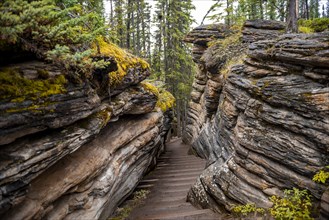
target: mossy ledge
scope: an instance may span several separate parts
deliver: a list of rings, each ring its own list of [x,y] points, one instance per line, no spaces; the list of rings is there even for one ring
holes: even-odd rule
[[[66,92],[65,85],[67,81],[64,75],[60,75],[53,78],[45,79],[38,79],[34,80],[25,78],[20,75],[17,69],[11,68],[7,68],[3,69],[0,69],[0,85],[1,83],[0,92],[0,99],[3,100],[8,100],[8,99],[12,102],[22,102],[26,100],[30,100],[34,101],[51,96],[52,95],[61,94]]]
[[[164,89],[159,87],[159,88],[152,84],[148,82],[141,82],[141,84],[145,90],[147,90],[157,96],[158,100],[156,104],[156,107],[160,108],[163,112],[165,112],[174,106],[176,101],[174,97],[171,93]]]
[[[98,52],[102,55],[109,56],[113,57],[117,65],[117,70],[113,71],[109,73],[110,85],[119,85],[123,80],[126,75],[128,70],[131,68],[139,68],[143,70],[149,69],[149,65],[146,61],[131,54],[122,49],[115,45],[116,44],[106,42],[103,38],[98,38],[96,43],[94,44],[93,48],[95,51],[95,53],[99,53]]]

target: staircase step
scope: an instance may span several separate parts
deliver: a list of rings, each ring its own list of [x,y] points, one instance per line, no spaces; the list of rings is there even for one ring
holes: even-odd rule
[[[139,220],[156,220],[175,219],[193,219],[191,218],[197,219],[201,219],[200,217],[204,216],[206,214],[212,214],[210,210],[193,210],[189,211],[181,210],[183,211],[172,212],[169,210],[170,211],[165,211],[157,213],[158,214],[150,215],[146,214],[140,218],[136,218]]]
[[[205,161],[192,155],[188,155],[188,146],[181,144],[179,139],[168,144],[167,145],[167,152],[160,156],[157,167],[142,180],[141,181],[137,188],[140,189],[148,189],[150,192],[147,197],[140,206],[135,208],[127,219],[134,220],[154,220],[158,219],[169,220],[175,220],[186,219],[191,220],[195,219],[206,220],[220,219],[219,215],[209,210],[199,210],[186,201],[187,194],[191,187],[196,181],[198,177],[203,171],[205,167]]]
[[[183,177],[195,177],[195,178],[199,176],[202,172],[203,171],[193,171],[195,172],[190,172],[174,173],[161,173],[155,176],[151,176],[154,177],[156,177],[158,179],[170,178]]]

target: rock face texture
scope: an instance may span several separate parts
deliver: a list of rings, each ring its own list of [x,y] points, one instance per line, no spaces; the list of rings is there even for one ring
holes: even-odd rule
[[[199,91],[198,96],[192,92],[192,98],[189,115],[190,119],[184,140],[192,144],[192,151],[199,156],[208,160],[208,166],[200,176],[197,182],[191,189],[188,196],[188,200],[198,207],[209,208],[219,212],[225,209],[230,211],[233,205],[239,204],[254,203],[260,207],[268,207],[272,205],[268,198],[273,195],[282,195],[284,189],[295,187],[308,190],[318,204],[322,201],[322,207],[321,212],[323,216],[328,216],[328,191],[324,194],[326,189],[325,185],[315,183],[311,180],[315,173],[329,163],[329,61],[329,32],[309,35],[297,34],[287,34],[264,39],[258,35],[270,36],[272,32],[280,33],[279,23],[275,23],[256,21],[248,21],[244,27],[241,38],[248,46],[247,54],[242,63],[231,67],[228,73],[219,65],[217,72],[206,67],[215,65],[207,63],[206,55],[213,49],[208,49],[200,60],[206,61],[200,67],[203,78],[202,87]],[[218,106],[214,113],[210,114],[206,97],[210,78],[214,71],[221,80],[217,85]],[[201,86],[200,74],[196,76],[196,81]],[[256,36],[258,41],[254,41],[250,36]],[[251,34],[252,29],[256,29],[256,34]]]
[[[71,72],[54,65],[40,61],[30,61],[0,67],[0,136],[0,219],[106,219],[123,199],[131,193],[145,173],[156,163],[157,158],[162,151],[165,133],[170,127],[171,118],[155,107],[158,98],[155,94],[140,83],[150,74],[148,67],[142,64],[129,67],[120,83],[112,84],[109,79],[109,72],[115,71],[117,63],[112,62],[108,68],[94,71],[88,79],[78,78]],[[109,54],[107,59],[112,59]]]

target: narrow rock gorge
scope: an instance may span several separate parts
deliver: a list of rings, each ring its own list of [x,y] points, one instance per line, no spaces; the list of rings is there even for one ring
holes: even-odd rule
[[[187,126],[184,136],[184,142],[192,145],[191,152],[207,160],[207,166],[189,192],[188,200],[196,206],[202,208],[210,208],[216,212],[231,211],[234,205],[252,203],[259,207],[268,208],[272,206],[269,197],[273,195],[282,196],[284,189],[298,188],[308,190],[321,213],[321,218],[326,219],[329,215],[327,186],[311,181],[314,174],[329,163],[329,32],[310,34],[284,34],[285,23],[255,20],[246,22],[241,31],[229,29],[223,25],[207,25],[198,27],[188,34],[184,41],[194,44],[193,55],[199,69],[194,81],[189,108]]]
[[[127,53],[114,45],[103,42],[101,50],[102,55],[94,58],[109,61],[109,65],[104,69],[96,69],[87,76],[79,75],[76,71],[32,57],[26,58],[26,54],[9,57],[7,51],[1,51],[1,59],[9,61],[0,67],[0,137],[0,218],[5,219],[105,219],[112,213],[119,203],[131,193],[145,173],[154,166],[159,155],[164,149],[164,137],[170,128],[171,118],[170,110],[157,107],[159,93],[156,88],[148,83],[141,82],[150,75],[149,65],[144,61]]]

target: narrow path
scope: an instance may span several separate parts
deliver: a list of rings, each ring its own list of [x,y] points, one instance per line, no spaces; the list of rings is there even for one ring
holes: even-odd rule
[[[219,215],[215,214],[210,210],[200,210],[194,207],[189,203],[186,202],[186,196],[191,186],[205,167],[205,161],[192,155],[188,155],[188,146],[181,143],[181,139],[177,139],[167,144],[167,150],[159,159],[158,167],[143,179],[137,188],[151,190],[143,204],[132,211],[128,219],[131,220],[147,220],[164,219],[168,220],[191,219],[209,220],[216,219],[220,219]]]

